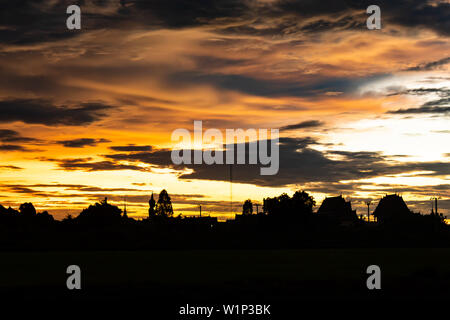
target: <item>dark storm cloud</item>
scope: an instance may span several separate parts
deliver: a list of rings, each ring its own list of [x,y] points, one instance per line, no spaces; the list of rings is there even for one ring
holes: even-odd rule
[[[274,97],[285,96],[312,97],[329,92],[337,92],[350,93],[356,90],[361,86],[374,81],[383,79],[389,76],[388,74],[378,74],[365,77],[346,78],[342,77],[336,78],[324,78],[308,79],[308,81],[299,81],[258,79],[246,76],[234,74],[207,74],[194,71],[190,72],[180,72],[172,74],[168,79],[168,84],[174,86],[186,86],[194,84],[213,85],[222,89],[231,90],[254,95],[270,97]]]
[[[437,176],[450,174],[450,164],[442,162],[416,162],[398,163],[378,152],[359,152],[339,151],[323,152],[312,149],[308,146],[318,143],[314,140],[309,138],[280,138],[279,152],[280,162],[279,173],[273,176],[260,176],[260,165],[233,165],[233,181],[264,186],[282,186],[296,184],[315,183],[336,183],[342,180],[352,180],[417,171],[428,171],[422,175]],[[183,174],[178,177],[186,180],[199,179],[225,181],[229,181],[229,165],[196,165],[190,164],[174,165],[171,160],[171,151],[166,149],[147,152],[123,153],[104,155],[107,159],[114,161],[125,161],[138,162],[160,167],[168,167],[176,170],[193,169],[193,173]],[[336,160],[331,157],[339,155],[342,159]],[[246,159],[248,159],[248,143],[246,149]],[[192,150],[188,151],[192,156]]]
[[[54,1],[42,0],[21,0],[19,1],[2,1],[2,9],[0,12],[0,43],[16,45],[23,45],[62,40],[78,36],[80,34],[79,30],[68,30],[66,26],[66,20],[69,16],[66,12],[67,7],[74,4],[79,5],[81,9],[82,30],[93,30],[105,28],[114,28],[128,21],[132,22],[134,17],[121,15],[118,9],[114,11],[114,8],[121,8],[121,0],[96,1],[70,0],[58,0]],[[101,10],[106,7],[113,8],[110,10]]]
[[[295,124],[285,126],[280,128],[280,130],[284,130],[284,131],[300,129],[316,127],[319,127],[323,125],[324,123],[318,120],[308,120],[310,121],[305,121]]]
[[[344,180],[354,180],[424,170],[430,171],[429,175],[448,175],[450,171],[450,164],[437,162],[393,164],[379,153],[361,153],[347,154],[347,158],[343,160],[332,160],[325,154],[309,148],[299,149],[293,141],[280,146],[280,166],[278,174],[271,176],[261,176],[257,165],[233,165],[233,181],[264,186],[281,186],[314,182],[334,183]],[[193,173],[180,176],[181,179],[201,179],[229,181],[229,171],[227,166],[221,165],[192,165]]]
[[[428,106],[424,106],[422,107],[414,108],[400,109],[392,111],[387,112],[387,113],[392,114],[446,114],[450,112],[450,107],[442,107]]]
[[[19,121],[31,124],[42,124],[50,126],[65,125],[71,126],[82,125],[86,125],[99,120],[103,118],[112,106],[107,105],[100,103],[82,103],[77,106],[54,105],[51,101],[42,99],[12,99],[0,101],[0,123]]]
[[[86,192],[123,192],[138,191],[142,191],[142,190],[130,188],[102,188],[90,186],[83,186],[79,188],[74,189],[76,190]]]
[[[202,25],[216,26],[223,32],[229,33],[267,36],[282,35],[298,32],[319,32],[333,30],[358,29],[366,29],[365,23],[367,18],[366,9],[369,5],[376,4],[380,6],[382,13],[382,22],[384,26],[397,25],[410,28],[415,27],[426,28],[445,35],[449,35],[450,25],[450,5],[446,3],[431,4],[420,0],[379,1],[375,2],[368,0],[326,0],[322,1],[304,0],[282,0],[270,2],[254,1],[250,0],[232,1],[225,0],[211,1],[205,0],[192,2],[180,0],[170,1],[123,1],[130,5],[119,12],[125,16],[132,17],[148,25],[160,27],[181,28]],[[307,17],[309,22],[303,23]]]
[[[0,146],[0,150],[3,151],[32,151],[30,150],[29,150],[23,146],[19,145],[5,144],[1,145]]]
[[[94,171],[108,171],[125,170],[148,171],[144,168],[138,166],[122,164],[110,161],[91,161],[91,158],[87,158],[83,159],[46,159],[48,160],[56,162],[60,168],[69,171],[77,170],[93,172]]]
[[[387,13],[386,17],[389,23],[396,24],[406,27],[415,27],[429,29],[445,36],[450,36],[450,3],[446,2],[441,2],[433,4],[430,2],[425,2],[421,0],[386,1],[380,2],[380,6],[386,8],[383,12]]]
[[[426,71],[435,69],[439,67],[447,64],[450,63],[450,57],[447,57],[439,60],[426,63],[413,67],[407,69],[407,71]]]
[[[139,152],[146,151],[150,151],[152,150],[152,146],[141,146],[131,145],[128,145],[124,146],[112,146],[109,148],[115,151],[119,151],[132,152],[134,151]]]
[[[0,31],[0,43],[19,45],[61,40],[80,35],[76,30],[68,30],[66,26],[66,20],[68,16],[65,9],[72,4],[80,5],[82,16],[82,30],[95,30],[109,28],[141,28],[145,26],[150,29],[159,28],[179,28],[207,24],[216,18],[237,17],[245,17],[251,10],[246,1],[230,0],[211,1],[207,0],[193,1],[184,1],[178,0],[166,1],[152,0],[148,1],[122,0],[96,1],[91,2],[62,0],[58,1],[32,0],[23,0],[19,1],[4,1],[0,15],[1,26]]]
[[[305,0],[282,0],[270,2],[251,0],[200,0],[196,1],[178,0],[152,0],[148,1],[128,0],[95,1],[88,3],[81,1],[65,1],[23,0],[21,1],[4,1],[0,15],[1,26],[0,31],[0,42],[17,45],[52,41],[74,37],[80,33],[66,29],[66,7],[71,4],[79,4],[82,11],[82,29],[89,30],[112,28],[182,28],[206,25],[214,27],[221,32],[267,36],[282,35],[299,32],[320,32],[332,30],[365,29],[365,22],[367,18],[366,8],[374,3],[369,0],[325,0],[321,1]],[[397,25],[409,28],[417,27],[429,29],[446,36],[450,35],[450,4],[442,2],[433,4],[420,0],[407,0],[391,1],[385,0],[375,3],[381,7],[383,26]]]
[[[46,194],[31,188],[30,186],[26,185],[8,185],[4,184],[0,186],[0,189],[3,191],[15,193],[31,195],[44,197],[48,196]]]
[[[68,140],[57,141],[57,143],[63,145],[64,147],[77,148],[81,148],[87,146],[96,146],[97,144],[102,143],[110,142],[110,140],[104,139],[103,139],[81,138],[80,139],[76,139]]]
[[[440,114],[445,115],[450,112],[450,99],[448,96],[448,89],[442,89],[436,92],[443,98],[435,100],[428,101],[423,104],[419,107],[415,108],[410,108],[394,110],[386,112],[389,114]],[[432,91],[426,93],[434,93]],[[429,89],[432,90],[439,90],[437,89]],[[424,89],[417,89],[420,90],[426,90]]]
[[[171,150],[167,149],[159,149],[154,151],[144,152],[121,153],[104,155],[105,158],[116,161],[124,161],[139,162],[158,166],[165,167],[176,167],[182,169],[184,166],[176,166],[172,164],[171,159]]]
[[[197,168],[200,166],[192,165],[188,165],[184,164],[178,165],[173,164],[171,158],[172,150],[168,149],[158,149],[150,152],[140,152],[124,153],[110,154],[104,155],[105,158],[116,161],[124,161],[139,162],[152,165],[163,167],[167,167],[175,169],[181,170],[185,168]],[[305,138],[295,138],[295,145],[299,148],[303,148],[309,145],[313,144],[317,144],[317,141],[312,138],[307,137]],[[246,155],[246,160],[249,156],[248,155],[249,146],[247,142],[245,145]],[[193,150],[187,150],[187,153],[191,154],[191,159],[193,156]],[[284,142],[290,138],[282,138],[281,140]],[[229,148],[229,145],[224,145],[224,149]],[[234,148],[237,149],[237,145],[234,145]]]
[[[251,19],[242,20],[240,24],[221,28],[217,32],[227,34],[241,34],[264,37],[276,37],[297,34],[308,34],[313,35],[316,33],[324,32],[332,30],[335,31],[366,28],[366,16],[363,9],[357,11],[343,7],[338,16],[332,16],[329,14],[315,14],[316,18],[310,19],[315,15],[305,16],[306,12],[299,13],[293,11],[289,11],[284,8],[274,6],[270,7],[265,6],[263,10],[255,10]],[[303,43],[301,40],[293,40],[290,44],[295,45]],[[309,19],[306,23],[305,18]]]
[[[207,0],[188,1],[182,0],[173,0],[169,1],[161,0],[144,1],[126,0],[120,1],[125,5],[121,12],[129,17],[135,16],[138,20],[146,18],[146,23],[152,25],[159,25],[163,27],[178,28],[188,27],[206,24],[210,24],[213,20],[228,18],[238,18],[249,17],[254,8],[255,0],[217,0],[213,1]]]
[[[19,45],[39,42],[43,42],[71,37],[75,34],[68,31],[65,24],[67,5],[64,5],[64,1],[56,1],[51,8],[44,0],[22,0],[20,1],[2,1],[2,9],[0,12],[0,19],[2,28],[0,30],[0,42]]]
[[[21,134],[16,131],[7,129],[0,129],[0,141],[5,143],[9,143],[13,142],[16,143],[21,142],[26,143],[39,141],[36,139],[22,136]]]
[[[343,156],[345,159],[350,161],[356,159],[371,162],[382,161],[385,159],[384,158],[380,153],[376,152],[359,151],[355,152],[343,151],[331,151],[327,154],[338,155]]]
[[[0,165],[0,170],[4,169],[15,170],[23,170],[23,168],[11,165]]]
[[[392,88],[393,92],[394,90],[395,92],[390,93],[386,96],[405,95],[407,94],[412,95],[419,95],[419,96],[431,94],[435,94],[441,97],[449,97],[450,95],[450,90],[446,88],[421,88],[409,89],[397,91],[396,88]]]
[[[368,16],[365,12],[366,8],[370,5],[375,4],[381,8],[382,20],[382,26],[397,25],[405,27],[418,27],[430,29],[438,33],[445,35],[450,35],[450,4],[442,2],[436,4],[432,4],[421,0],[403,0],[393,1],[383,0],[374,2],[370,0],[355,0],[351,1],[345,0],[329,0],[321,1],[305,0],[303,1],[287,0],[276,1],[276,7],[286,14],[295,14],[301,17],[306,17],[342,15],[347,15],[352,17],[356,22],[361,21],[365,22]]]
[[[37,139],[23,136],[18,132],[13,130],[7,129],[0,129],[0,142],[3,144],[0,144],[0,150],[5,152],[12,151],[12,152],[17,151],[27,152],[36,151],[36,150],[29,149],[26,145],[31,144],[38,144],[45,143],[41,140]]]
[[[448,97],[446,98],[439,99],[437,100],[429,101],[425,103],[422,105],[423,107],[438,106],[449,106],[450,104],[450,97]]]

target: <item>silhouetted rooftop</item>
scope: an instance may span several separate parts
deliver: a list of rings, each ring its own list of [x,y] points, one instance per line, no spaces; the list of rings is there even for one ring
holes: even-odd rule
[[[396,194],[387,195],[381,199],[378,205],[373,214],[377,218],[379,222],[385,222],[390,220],[394,220],[406,217],[412,214],[408,208],[402,197]]]
[[[355,210],[352,210],[350,202],[345,200],[342,196],[333,197],[325,198],[320,207],[317,213],[321,216],[330,219],[337,220],[337,222],[353,221],[357,219]]]

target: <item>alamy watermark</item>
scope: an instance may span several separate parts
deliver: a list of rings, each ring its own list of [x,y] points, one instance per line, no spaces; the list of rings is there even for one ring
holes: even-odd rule
[[[372,14],[367,18],[366,22],[366,25],[369,30],[377,30],[381,29],[381,10],[379,6],[377,5],[371,5],[367,7],[366,12],[368,14]]]
[[[171,155],[172,162],[177,165],[184,164],[205,164],[209,165],[216,164],[260,164],[264,166],[260,168],[260,175],[274,175],[278,173],[279,167],[279,129],[270,129],[270,138],[268,129],[225,129],[225,142],[221,130],[212,128],[203,132],[203,126],[202,121],[194,121],[194,131],[193,140],[189,130],[185,129],[177,129],[172,132],[171,140],[178,143],[173,149]]]
[[[369,290],[380,290],[381,288],[381,270],[379,266],[377,265],[371,265],[367,267],[366,272],[366,273],[370,275],[366,281],[366,285]]]
[[[70,275],[69,276],[66,281],[66,285],[69,290],[73,290],[75,289],[80,290],[81,288],[81,270],[79,266],[77,265],[69,265],[66,270],[66,273]]]
[[[67,7],[66,12],[66,13],[71,15],[66,19],[66,23],[67,29],[72,30],[76,29],[79,30],[81,29],[81,10],[79,6],[77,5],[71,5]]]

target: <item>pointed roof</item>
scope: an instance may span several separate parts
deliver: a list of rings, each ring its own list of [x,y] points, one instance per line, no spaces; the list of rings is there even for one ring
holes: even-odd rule
[[[387,195],[381,199],[373,214],[373,215],[379,219],[390,219],[402,217],[412,214],[411,213],[406,204],[401,196],[397,194],[390,194],[392,195]]]
[[[350,220],[356,220],[356,214],[355,210],[352,210],[350,201],[346,201],[341,195],[334,197],[329,197],[325,198],[320,207],[317,213],[323,217],[326,217],[343,221]]]

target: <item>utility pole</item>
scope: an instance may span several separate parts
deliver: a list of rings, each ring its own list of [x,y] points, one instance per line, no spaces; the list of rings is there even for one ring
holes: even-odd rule
[[[257,203],[255,203],[256,207],[256,213],[259,214],[259,204]]]
[[[201,217],[202,212],[202,208],[200,204],[199,206],[199,216]]]
[[[370,222],[370,207],[371,201],[367,201],[366,204],[368,208],[367,211],[368,209],[367,214],[368,222]]]

